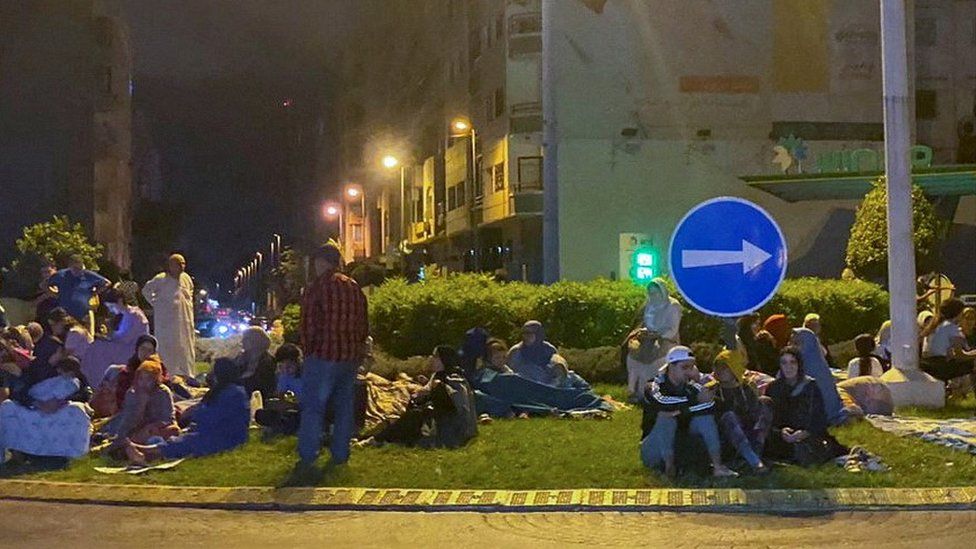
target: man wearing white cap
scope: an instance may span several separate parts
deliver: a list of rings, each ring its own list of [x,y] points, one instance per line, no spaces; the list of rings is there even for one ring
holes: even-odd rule
[[[676,474],[675,457],[675,438],[680,427],[687,425],[687,433],[701,437],[708,451],[714,477],[737,477],[737,473],[722,464],[720,440],[714,413],[715,389],[697,384],[698,373],[694,355],[689,347],[677,346],[668,351],[666,364],[655,379],[647,384],[645,391],[645,404],[643,426],[643,439],[641,443],[641,459],[648,468],[659,468],[663,463],[665,474],[672,477]]]

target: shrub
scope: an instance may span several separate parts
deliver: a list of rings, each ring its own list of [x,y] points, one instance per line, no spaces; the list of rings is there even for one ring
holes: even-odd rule
[[[437,345],[443,343],[459,344],[467,330],[475,326],[483,326],[496,336],[512,340],[518,333],[518,328],[529,316],[534,295],[542,288],[519,283],[499,285],[485,275],[463,274],[447,277],[437,277],[421,284],[409,284],[402,278],[389,280],[375,291],[370,301],[370,315],[371,331],[375,341],[384,351],[398,357],[428,354]]]
[[[83,226],[79,223],[74,223],[66,216],[55,216],[49,221],[24,227],[21,238],[17,239],[15,244],[18,255],[11,264],[5,291],[10,295],[27,298],[36,291],[39,268],[47,261],[54,261],[64,267],[69,255],[76,253],[81,255],[89,269],[97,270],[103,253],[103,247],[99,244],[94,244],[90,242]]]
[[[862,333],[875,333],[888,317],[888,294],[879,285],[859,280],[842,280],[803,278],[785,280],[776,295],[763,309],[764,314],[784,313],[794,326],[799,326],[807,313],[814,312],[820,314],[823,328],[822,338],[828,342],[838,342],[852,339]]]
[[[486,275],[460,274],[433,278],[423,283],[411,284],[400,278],[389,280],[374,291],[370,299],[371,332],[377,347],[393,357],[426,356],[438,343],[459,344],[468,328],[483,326],[494,336],[513,344],[520,336],[520,327],[527,319],[537,319],[545,325],[548,339],[562,349],[616,349],[626,334],[639,320],[645,297],[644,289],[631,283],[600,280],[585,283],[561,282],[548,287],[517,283],[496,283]],[[862,281],[808,279],[785,280],[777,296],[761,310],[762,314],[785,313],[796,326],[809,311],[821,314],[826,341],[844,341],[861,333],[875,331],[887,316],[887,294],[877,285]],[[700,313],[683,304],[684,310],[681,327],[681,340],[694,347],[704,364],[710,363],[721,342],[723,320]],[[589,371],[619,370],[619,356],[604,358],[603,351],[595,351],[593,355],[585,354],[569,363]],[[296,304],[285,308],[282,320],[286,341],[297,341],[300,310]],[[594,379],[603,380],[605,375],[599,372]]]
[[[285,306],[281,317],[283,333],[283,338],[285,342],[296,344],[300,344],[300,337],[299,328],[301,313],[301,307],[297,304],[290,304]]]
[[[846,259],[847,265],[859,276],[873,280],[883,280],[887,273],[888,248],[887,227],[887,198],[884,177],[874,182],[873,188],[866,196],[858,209],[847,246]],[[925,197],[920,187],[912,185],[914,242],[916,258],[923,273],[934,258],[942,223],[936,215],[934,207]]]

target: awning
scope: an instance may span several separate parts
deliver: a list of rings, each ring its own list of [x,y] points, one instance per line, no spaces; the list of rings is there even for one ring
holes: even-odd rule
[[[794,202],[816,200],[861,200],[871,188],[872,183],[884,172],[869,172],[849,173],[826,174],[789,174],[750,176],[739,177],[750,186],[771,194],[787,202]],[[976,164],[964,164],[918,168],[914,169],[912,175],[913,182],[921,187],[924,193],[930,197],[976,195]]]

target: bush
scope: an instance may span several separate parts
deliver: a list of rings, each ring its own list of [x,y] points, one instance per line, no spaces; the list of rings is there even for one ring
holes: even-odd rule
[[[409,284],[403,279],[390,279],[374,292],[369,304],[371,331],[375,341],[385,352],[397,357],[429,354],[436,345],[443,343],[459,344],[466,330],[476,326],[484,326],[493,335],[511,340],[518,334],[519,327],[530,315],[534,296],[543,288],[519,283],[499,285],[484,275],[463,274],[454,276],[433,278],[422,284]]]
[[[98,271],[99,262],[102,258],[103,248],[100,244],[91,244],[84,228],[80,223],[74,223],[66,216],[55,216],[49,221],[24,227],[21,238],[17,239],[15,245],[19,256],[11,263],[4,290],[9,295],[26,298],[36,292],[39,268],[48,261],[56,261],[60,267],[64,267],[69,256],[76,253],[82,256],[87,268]]]
[[[884,177],[874,182],[873,188],[865,197],[861,205],[857,210],[847,247],[846,260],[848,266],[859,276],[873,280],[882,280],[886,277],[888,256],[887,217],[887,198]],[[912,185],[914,242],[916,258],[921,272],[928,270],[935,255],[942,223],[936,215],[934,207],[926,198],[918,185]]]
[[[763,309],[764,314],[782,313],[786,315],[794,326],[800,326],[806,313],[815,312],[820,314],[823,328],[822,338],[829,343],[849,340],[862,333],[875,333],[888,317],[888,294],[879,285],[859,280],[851,281],[809,278],[785,280],[776,295]]]
[[[283,333],[283,338],[285,342],[296,344],[300,344],[300,337],[299,328],[301,313],[301,307],[297,304],[290,304],[285,306],[281,317]]]
[[[391,279],[374,291],[369,303],[371,332],[377,347],[393,357],[427,356],[437,344],[460,344],[467,329],[483,325],[493,336],[503,338],[510,344],[520,339],[520,327],[527,319],[537,319],[545,325],[548,339],[562,349],[588,349],[617,348],[626,334],[639,320],[645,297],[644,289],[627,282],[600,280],[585,283],[561,282],[548,287],[517,283],[497,283],[485,275],[461,274],[447,277],[437,277],[420,284],[408,284],[404,279]],[[816,312],[821,315],[826,340],[832,342],[848,340],[863,332],[874,332],[887,317],[887,294],[877,285],[862,281],[807,279],[785,280],[778,294],[760,311],[764,314],[785,313],[794,325],[799,325],[805,313]],[[697,312],[683,303],[684,311],[681,327],[681,341],[694,347],[705,363],[709,363],[720,345],[723,320]],[[619,357],[606,360],[600,351],[569,360],[573,368],[580,367],[588,372],[618,369]],[[296,305],[286,306],[282,319],[286,341],[297,341],[300,308]],[[594,379],[605,379],[601,372]]]

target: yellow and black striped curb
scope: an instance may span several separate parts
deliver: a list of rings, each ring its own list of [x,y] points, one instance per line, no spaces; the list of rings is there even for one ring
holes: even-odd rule
[[[814,490],[654,489],[501,490],[446,490],[345,488],[199,487],[87,484],[15,480],[0,480],[0,499],[113,504],[267,510],[335,510],[452,511],[530,511],[561,510],[660,511],[789,512],[906,508],[927,509],[976,509],[976,487],[938,488],[846,488]]]

